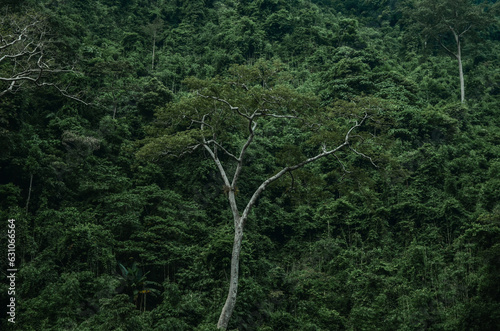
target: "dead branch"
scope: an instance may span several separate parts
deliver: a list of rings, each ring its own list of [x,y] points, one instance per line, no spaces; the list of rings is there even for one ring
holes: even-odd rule
[[[55,89],[63,96],[87,105],[90,105],[79,96],[68,91],[69,86],[63,87],[60,82],[61,78],[61,74],[72,73],[77,73],[72,66],[68,68],[58,63],[54,56],[50,54],[49,45],[53,42],[49,37],[48,26],[42,17],[27,13],[21,17],[14,16],[6,11],[0,21],[5,28],[3,34],[0,34],[0,63],[6,70],[2,71],[3,75],[0,76],[0,98],[8,93],[14,94],[26,87],[32,86],[39,87],[51,87]]]

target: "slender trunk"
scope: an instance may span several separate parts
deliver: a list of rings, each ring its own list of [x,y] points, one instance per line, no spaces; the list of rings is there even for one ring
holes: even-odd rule
[[[114,120],[116,116],[117,108],[117,97],[113,88],[111,91],[111,92],[113,100],[113,115],[112,119]],[[118,79],[118,77],[114,77],[115,81],[119,80]]]
[[[116,118],[117,106],[116,100],[114,100],[113,103],[113,114],[112,119],[114,120]]]
[[[33,174],[31,174],[30,178],[30,182],[29,187],[27,200],[25,208],[27,214],[28,212],[28,211],[30,200],[32,188]]]
[[[230,284],[228,294],[217,325],[217,328],[226,330],[234,309],[236,302],[239,278],[239,258],[241,250],[243,234],[243,229],[246,217],[240,217],[237,205],[234,186],[231,186],[228,193],[228,200],[232,211],[234,222],[234,230],[235,228],[233,247],[231,260],[230,279]],[[215,158],[216,163],[220,168],[222,176],[225,182],[228,182],[227,178],[222,170],[222,166],[217,158]]]
[[[239,278],[239,258],[241,250],[242,241],[243,235],[243,222],[239,219],[234,222],[239,224],[235,228],[235,232],[234,239],[231,262],[230,286],[226,301],[221,313],[217,326],[217,328],[225,330],[228,326],[229,321],[232,315],[236,303],[238,286]]]
[[[464,79],[462,63],[461,56],[461,48],[460,41],[457,37],[457,57],[459,68],[460,84],[461,98],[461,102],[464,103],[465,101],[465,90]]]
[[[465,88],[463,71],[461,55],[461,50],[460,35],[451,27],[450,27],[455,39],[457,47],[457,52],[458,53],[454,54],[458,62],[459,70],[460,85],[461,99],[461,103],[464,103],[465,99]],[[453,53],[444,46],[443,45],[448,52]]]
[[[156,34],[156,30],[153,35],[153,43],[152,58],[152,70],[154,70],[154,64],[155,48],[155,44]]]
[[[461,34],[458,34],[452,26],[449,26],[450,29],[454,36],[457,47],[457,51],[456,53],[452,52],[449,48],[444,45],[442,41],[440,41],[441,46],[450,54],[454,56],[457,59],[459,68],[460,89],[461,95],[461,103],[465,103],[465,87],[463,69],[462,64],[461,51],[461,47],[460,38]],[[462,34],[467,31],[466,29]]]

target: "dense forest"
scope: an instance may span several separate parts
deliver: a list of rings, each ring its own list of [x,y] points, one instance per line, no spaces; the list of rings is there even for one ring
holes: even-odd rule
[[[8,311],[0,316],[0,330],[217,330],[387,330],[500,330],[500,11],[496,0],[191,0],[0,0],[0,210],[3,256],[0,302]]]

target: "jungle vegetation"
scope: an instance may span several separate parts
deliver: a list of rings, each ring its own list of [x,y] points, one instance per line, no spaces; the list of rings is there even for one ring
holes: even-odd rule
[[[16,219],[16,324],[0,316],[1,330],[312,330],[500,330],[500,39],[499,6],[496,1],[370,0],[119,0],[0,0],[0,218],[3,225],[0,244],[5,250],[2,277],[7,278],[8,219]],[[0,283],[0,303],[5,307],[10,300],[9,283]]]

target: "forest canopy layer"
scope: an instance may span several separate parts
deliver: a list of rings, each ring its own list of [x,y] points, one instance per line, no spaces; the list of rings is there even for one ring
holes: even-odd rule
[[[16,286],[12,295],[7,282],[0,285],[0,302],[6,306],[15,296],[15,325],[1,315],[0,330],[214,330],[218,327],[240,330],[496,330],[500,324],[500,46],[499,6],[496,1],[461,1],[212,0],[86,0],[0,1],[0,213],[3,233],[0,244],[7,251],[9,219],[15,220]],[[7,253],[1,275],[7,276]]]

